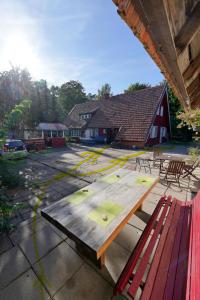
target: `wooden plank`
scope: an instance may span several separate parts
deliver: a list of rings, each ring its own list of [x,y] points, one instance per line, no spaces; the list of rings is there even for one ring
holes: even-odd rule
[[[141,237],[138,242],[125,267],[121,274],[121,275],[114,289],[114,295],[123,291],[129,280],[130,276],[131,276],[140,256],[151,232],[154,227],[157,218],[164,203],[166,199],[166,197],[162,197],[159,201],[148,223],[143,232]]]
[[[128,294],[133,298],[134,298],[140,284],[145,271],[154,247],[156,243],[158,236],[160,233],[165,218],[171,201],[171,197],[168,197],[166,203],[159,219],[156,227],[149,243],[143,256],[139,266],[131,284],[128,290]],[[171,207],[170,211],[173,211],[174,205],[172,202],[172,209]]]
[[[178,255],[178,253],[181,237],[183,220],[184,216],[184,210],[181,209],[181,205],[177,202],[176,206],[176,210],[174,215],[173,220],[166,238],[163,250],[162,255],[160,258],[159,264],[154,284],[151,295],[152,299],[163,299],[168,273],[170,265],[171,256],[175,252],[174,258],[175,256],[175,263],[176,263]],[[170,272],[171,275],[174,272]]]
[[[163,250],[166,244],[165,242],[170,228],[171,223],[175,224],[177,223],[173,220],[179,215],[179,211],[176,200],[173,200],[172,205],[172,206],[168,215],[158,244],[151,267],[151,268],[148,275],[143,293],[141,299],[150,299],[151,294],[154,287],[155,279],[157,275],[158,267],[161,260],[161,257],[163,253]]]
[[[189,14],[185,23],[182,27],[178,34],[175,38],[175,44],[179,51],[183,51],[187,46],[190,42],[195,34],[198,30],[200,26],[200,21],[199,23],[200,17],[200,0],[196,5],[195,7],[190,14]]]
[[[184,210],[184,216],[182,230],[180,247],[179,251],[178,258],[176,258],[177,264],[177,268],[176,272],[173,272],[173,270],[170,270],[169,276],[170,276],[174,273],[176,273],[176,277],[174,283],[174,290],[173,295],[174,299],[185,299],[186,292],[186,288],[187,270],[188,264],[189,244],[190,227],[191,223],[191,209],[190,205],[185,205]],[[165,297],[167,298],[165,299],[171,299],[169,298]],[[172,261],[173,265],[174,261]],[[166,289],[167,291],[167,286]]]
[[[197,195],[195,198],[193,205],[193,212],[192,219],[193,225],[192,229],[193,229],[192,235],[193,233],[192,253],[191,278],[190,297],[191,300],[197,299],[200,299],[200,257],[199,253],[200,245],[200,228],[199,224],[200,214],[200,193],[199,191]]]
[[[108,246],[122,229],[131,217],[135,211],[142,203],[144,199],[151,189],[159,179],[153,176],[145,175],[153,180],[147,185],[142,183],[136,183],[137,179],[144,176],[137,172],[124,169],[120,170],[115,172],[111,176],[115,174],[119,176],[119,180],[115,182],[106,184],[102,190],[102,182],[105,183],[105,178],[86,187],[84,189],[92,190],[94,193],[88,197],[88,198],[77,205],[68,202],[71,196],[66,197],[46,209],[42,210],[42,215],[48,219],[53,224],[58,227],[66,234],[77,241],[90,248],[95,254],[98,259],[105,251]],[[90,219],[88,216],[93,210],[106,201],[112,201],[113,204],[120,205],[123,209],[114,220],[105,227]],[[100,184],[100,190],[98,184]]]
[[[168,271],[167,279],[165,287],[164,299],[172,299],[173,297],[175,281],[176,277],[176,273],[178,268],[179,255],[180,251],[180,246],[183,233],[183,228],[185,219],[185,211],[184,206],[181,207],[182,211],[183,219],[183,221],[181,225],[180,220],[179,223],[175,236],[175,241],[172,252],[171,259]],[[183,205],[184,205],[185,202],[183,202]]]
[[[194,73],[199,70],[200,62],[200,52],[192,61],[192,62],[187,68],[184,72],[183,74],[184,80],[189,80],[193,75],[194,77]]]

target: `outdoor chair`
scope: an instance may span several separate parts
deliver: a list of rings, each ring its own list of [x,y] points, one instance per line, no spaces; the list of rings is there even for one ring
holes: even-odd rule
[[[160,166],[163,162],[159,159],[158,158],[162,152],[159,148],[154,148],[153,153],[153,167],[156,168],[160,168]]]
[[[167,182],[168,183],[178,183],[180,188],[180,177],[183,173],[184,168],[185,164],[185,162],[177,161],[170,161],[168,165],[166,167],[161,164],[160,166],[160,170],[159,175],[163,175],[164,176],[162,179],[162,180]]]
[[[198,180],[200,179],[193,173],[200,165],[200,158],[198,159],[192,164],[185,164],[184,168],[183,177],[184,178],[190,176],[194,177],[197,181]]]
[[[138,158],[140,157],[136,158],[136,170],[138,165],[139,169],[139,171],[143,168],[145,170],[145,174],[148,169],[150,174],[151,172],[151,167],[150,162],[149,160],[144,158]]]

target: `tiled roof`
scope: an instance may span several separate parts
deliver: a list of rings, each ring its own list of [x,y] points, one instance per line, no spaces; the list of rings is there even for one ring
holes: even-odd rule
[[[150,127],[162,95],[164,91],[164,86],[156,86],[158,87],[148,88],[134,92],[130,94],[122,94],[114,96],[108,99],[88,102],[81,104],[76,105],[69,114],[69,118],[83,127],[86,126],[90,128],[120,128],[119,132],[116,138],[118,139],[138,141],[145,141],[149,128]],[[92,112],[92,117],[89,121],[80,120],[80,114]]]
[[[53,130],[57,131],[61,130],[62,131],[67,129],[67,128],[64,124],[58,123],[39,123],[39,125],[37,127],[38,130]]]

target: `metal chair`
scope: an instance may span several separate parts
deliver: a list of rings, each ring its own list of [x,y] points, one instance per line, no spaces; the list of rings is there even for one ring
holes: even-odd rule
[[[185,162],[177,161],[170,161],[167,167],[165,167],[162,165],[160,165],[160,170],[159,175],[164,175],[163,181],[164,180],[168,182],[166,183],[173,183],[171,182],[178,183],[179,185],[180,188],[180,176],[184,173],[183,172],[185,164]]]
[[[154,148],[153,153],[153,167],[158,168],[160,168],[160,165],[164,162],[159,159],[158,158],[162,152],[159,148]]]
[[[200,158],[198,159],[192,164],[185,164],[184,169],[183,178],[190,176],[194,177],[196,180],[200,180],[193,172],[200,166]]]
[[[136,158],[136,170],[138,165],[139,169],[139,172],[143,167],[145,171],[146,174],[146,169],[150,171],[148,172],[151,173],[151,169],[150,162],[149,160],[144,158],[138,158],[140,157]]]

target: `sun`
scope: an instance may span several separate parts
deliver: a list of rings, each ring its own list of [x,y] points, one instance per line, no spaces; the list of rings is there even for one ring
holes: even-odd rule
[[[30,42],[26,36],[20,33],[15,33],[10,35],[5,39],[3,47],[3,51],[1,61],[3,60],[4,64],[7,65],[19,66],[21,68],[26,68],[31,72],[35,73],[36,70],[39,66],[39,60],[36,51],[35,47],[36,46],[31,43]]]

